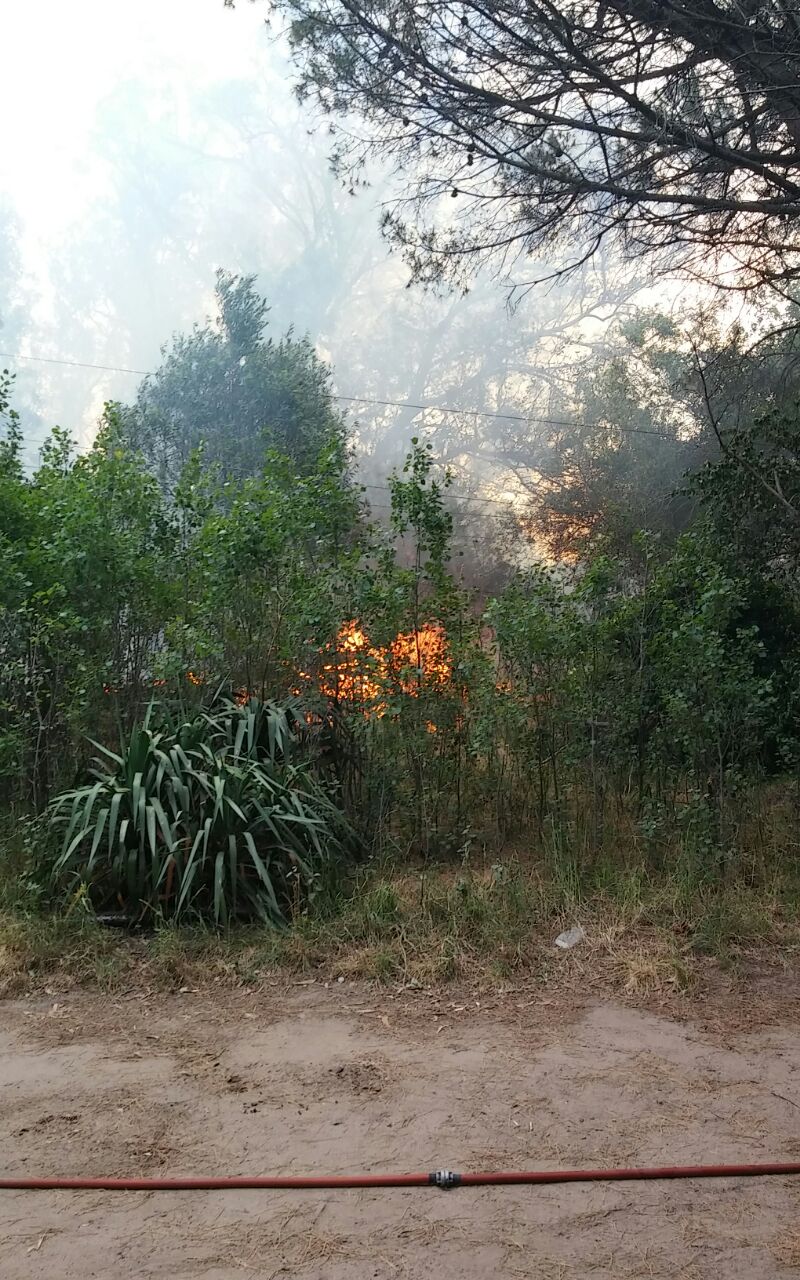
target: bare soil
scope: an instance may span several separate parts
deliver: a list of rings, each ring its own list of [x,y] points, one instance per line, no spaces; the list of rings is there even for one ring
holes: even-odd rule
[[[137,994],[116,998],[76,993],[0,1005],[0,1163],[8,1174],[167,1175],[508,1168],[792,1159],[800,1157],[800,1024],[793,1015],[797,997],[729,1001],[725,1014],[645,1009],[571,993],[390,992],[353,983],[281,984],[252,993]],[[764,1179],[441,1191],[147,1193],[0,1193],[0,1270],[7,1280],[102,1277],[126,1280],[248,1277],[353,1280],[380,1277],[535,1277],[545,1280],[640,1277],[743,1280],[800,1275],[800,1179]]]

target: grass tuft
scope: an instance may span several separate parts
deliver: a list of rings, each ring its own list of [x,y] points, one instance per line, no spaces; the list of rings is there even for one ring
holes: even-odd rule
[[[224,932],[161,922],[149,933],[131,935],[96,924],[84,899],[75,899],[67,910],[53,913],[37,890],[31,863],[16,850],[13,863],[0,861],[0,993],[8,995],[48,987],[92,986],[108,991],[143,982],[154,989],[255,986],[280,970],[328,978],[357,977],[380,983],[436,984],[462,980],[491,987],[522,979],[548,983],[567,981],[585,989],[599,973],[623,995],[637,1000],[693,990],[701,957],[710,957],[729,969],[767,945],[787,954],[800,943],[795,910],[800,894],[791,876],[759,885],[688,883],[669,874],[597,862],[579,876],[552,876],[550,864],[514,857],[482,867],[384,862],[355,872],[350,881],[328,885],[287,930],[280,932],[252,924]],[[586,929],[586,941],[567,953],[554,949],[555,935],[578,922]]]

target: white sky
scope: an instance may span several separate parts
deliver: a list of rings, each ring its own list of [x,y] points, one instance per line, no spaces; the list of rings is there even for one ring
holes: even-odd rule
[[[4,0],[1,29],[4,51],[0,88],[0,119],[3,123],[0,157],[0,193],[9,197],[22,222],[28,266],[37,269],[30,257],[55,239],[97,192],[92,152],[94,121],[105,97],[125,79],[187,79],[194,85],[222,77],[255,72],[269,37],[264,29],[265,6],[240,3],[234,11],[224,7],[223,0],[136,0],[136,4],[123,4],[118,0]]]
[[[33,298],[31,318],[48,335],[43,341],[35,331],[22,350],[58,357],[68,353],[92,361],[92,352],[75,352],[66,334],[46,331],[54,296],[48,269],[69,242],[69,232],[103,195],[109,172],[95,137],[106,104],[129,79],[154,88],[187,86],[193,91],[232,80],[268,80],[275,112],[287,110],[293,92],[287,58],[285,93],[279,81],[284,54],[270,54],[270,37],[265,27],[266,4],[239,0],[233,11],[220,0],[73,0],[0,0],[4,59],[0,79],[0,202],[9,204],[20,222],[23,264]],[[66,425],[76,431],[90,431],[106,396],[127,396],[134,388],[130,378],[80,372],[73,384],[85,388],[82,410],[77,396],[68,401]],[[39,365],[20,366],[40,379],[43,417],[60,422],[69,381],[67,372]],[[353,371],[347,367],[335,369],[340,386],[353,391]],[[164,341],[170,332],[154,317],[153,343]],[[511,323],[503,312],[503,295],[498,285],[498,324]],[[369,333],[364,334],[363,352],[365,366],[372,358]],[[655,300],[663,303],[669,295],[662,281]],[[235,241],[236,209],[231,209],[231,240]],[[197,318],[202,321],[204,308],[198,299]],[[233,259],[225,264],[254,269]]]
[[[0,0],[0,31],[4,55],[0,83],[0,206],[7,206],[15,220],[32,325],[19,353],[96,359],[91,349],[74,350],[69,335],[52,332],[55,296],[52,270],[90,212],[108,198],[110,174],[100,134],[105,108],[119,110],[119,89],[129,82],[150,87],[165,112],[198,90],[230,81],[265,80],[273,86],[285,63],[286,87],[280,101],[289,106],[292,94],[288,56],[270,49],[266,4],[241,0],[233,11],[217,0],[85,0]],[[93,432],[105,398],[130,395],[135,385],[128,376],[69,370],[22,362],[17,370],[35,390],[45,420],[63,422],[80,438]],[[151,360],[171,329],[154,316]],[[213,292],[211,276],[206,298],[197,298],[196,319],[202,320]],[[26,421],[24,391],[17,402]],[[176,135],[180,134],[182,121],[174,121]],[[174,124],[164,114],[165,128]]]

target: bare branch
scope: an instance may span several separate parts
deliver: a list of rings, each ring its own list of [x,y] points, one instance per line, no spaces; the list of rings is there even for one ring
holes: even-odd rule
[[[800,25],[789,0],[762,0],[741,7],[708,0],[382,0],[269,0],[291,20],[290,37],[300,72],[299,92],[315,97],[323,112],[366,122],[364,137],[343,136],[334,160],[342,171],[358,170],[373,154],[391,161],[413,185],[385,223],[421,280],[462,279],[483,260],[547,249],[562,239],[579,263],[612,233],[631,257],[647,256],[662,271],[680,270],[728,289],[754,290],[766,285],[785,296],[800,273]]]

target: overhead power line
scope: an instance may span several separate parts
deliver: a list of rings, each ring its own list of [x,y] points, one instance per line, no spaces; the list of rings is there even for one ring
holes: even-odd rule
[[[457,408],[428,403],[416,403],[386,399],[380,399],[336,394],[333,398],[340,401],[358,404],[369,404],[378,406],[411,409],[418,411],[434,410],[442,413],[528,423],[532,420],[527,416],[462,408]],[[544,421],[543,418],[536,421]]]
[[[643,428],[598,422],[586,422],[536,415],[519,415],[461,407],[445,406],[433,403],[418,403],[379,398],[354,396],[335,393],[331,397],[339,402],[424,411],[429,411],[458,416],[569,428],[582,427],[589,429],[617,431],[627,434],[639,434],[675,441],[674,435],[649,428]],[[148,377],[153,371],[32,355],[17,355],[0,351],[0,359],[18,360]]]
[[[12,354],[0,351],[0,359],[19,360],[65,366],[112,372],[116,372],[141,376],[147,376],[151,371],[142,370],[124,367],[90,363],[79,361],[33,355]]]
[[[448,494],[452,497],[461,501],[487,503],[501,506],[505,508],[509,508],[511,504],[506,500],[454,492],[448,488],[443,490],[443,495]],[[365,490],[374,490],[386,492],[391,492],[391,486],[384,484],[374,484],[364,483],[359,486]],[[391,509],[390,507],[380,508],[375,504],[369,504],[376,509]]]

